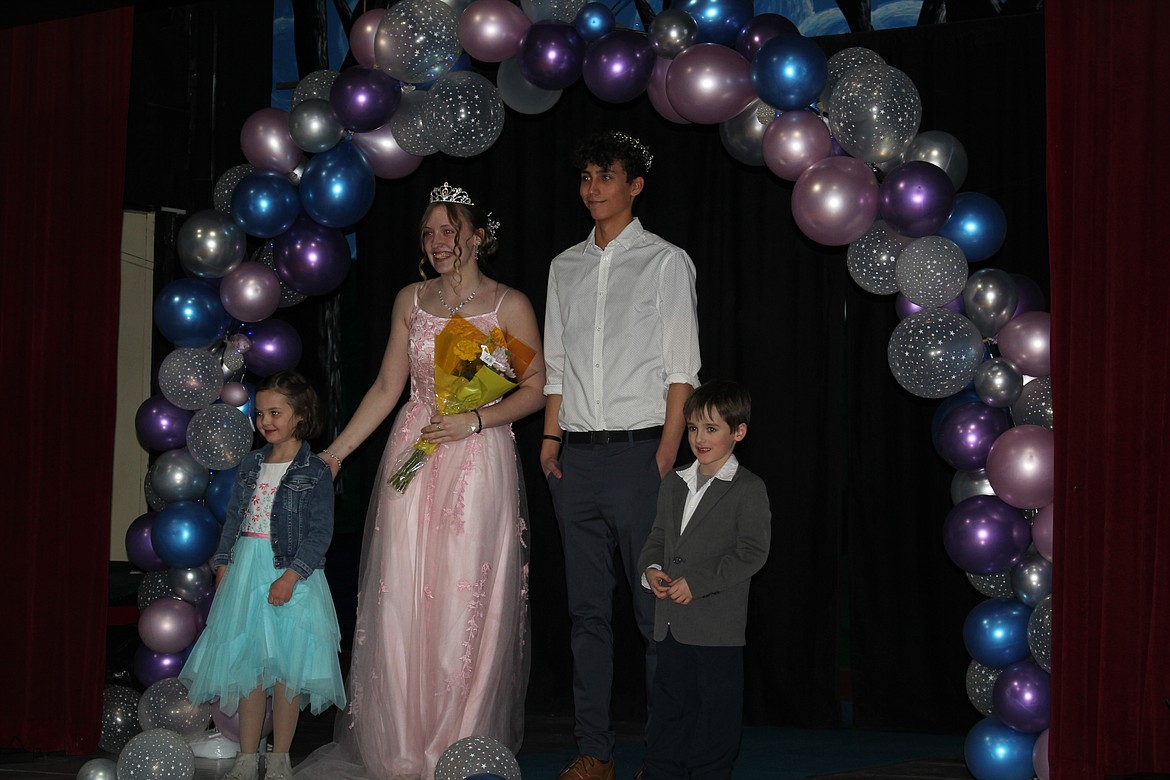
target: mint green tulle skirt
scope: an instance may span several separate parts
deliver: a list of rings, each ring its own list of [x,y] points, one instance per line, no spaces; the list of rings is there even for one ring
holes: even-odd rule
[[[271,543],[268,539],[240,536],[233,549],[233,559],[215,597],[204,629],[178,677],[188,688],[190,702],[201,703],[218,699],[221,710],[229,717],[238,710],[239,700],[260,686],[271,696],[276,682],[284,683],[289,700],[299,695],[301,708],[309,707],[315,715],[333,705],[344,709],[346,697],[338,659],[340,634],[331,594],[323,572],[318,570],[307,579],[298,582],[288,603],[278,607],[268,603],[269,586],[284,572],[274,567]]]

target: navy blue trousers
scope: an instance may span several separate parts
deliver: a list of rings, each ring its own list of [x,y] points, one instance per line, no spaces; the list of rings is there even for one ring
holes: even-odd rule
[[[661,479],[655,458],[658,440],[631,443],[591,444],[565,444],[561,454],[562,479],[549,478],[550,489],[563,543],[573,659],[573,682],[576,737],[580,753],[608,761],[615,745],[610,713],[613,666],[612,602],[618,574],[614,564],[614,552],[619,550],[622,570],[632,592],[634,616],[646,644],[646,679],[648,702],[654,673],[653,596],[641,586],[641,573],[636,566],[653,522]]]

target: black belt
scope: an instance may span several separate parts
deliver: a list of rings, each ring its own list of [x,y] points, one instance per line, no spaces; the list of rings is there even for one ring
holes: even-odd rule
[[[663,430],[661,425],[652,427],[634,430],[614,431],[594,431],[578,432],[568,431],[564,433],[564,442],[572,444],[593,444],[628,443],[659,439]]]

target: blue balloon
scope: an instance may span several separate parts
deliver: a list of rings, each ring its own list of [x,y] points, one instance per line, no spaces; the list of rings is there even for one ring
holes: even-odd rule
[[[964,644],[972,658],[985,666],[993,668],[1001,668],[1026,658],[1030,653],[1027,634],[1028,622],[1033,609],[1013,598],[991,598],[973,608],[965,620],[963,630]]]
[[[205,348],[222,341],[231,322],[231,318],[222,305],[218,290],[214,285],[198,279],[182,278],[171,282],[162,289],[155,300],[153,310],[155,324],[164,337],[177,347]]]
[[[616,19],[610,7],[600,2],[589,2],[582,7],[574,21],[574,25],[579,35],[587,42],[591,42],[600,38],[616,29]]]
[[[1035,776],[1032,751],[1039,734],[1017,732],[995,717],[989,717],[977,723],[968,733],[964,747],[965,760],[969,771],[978,780],[1028,780]]]
[[[953,209],[947,222],[938,230],[937,235],[948,238],[961,248],[968,262],[977,262],[988,259],[1000,249],[1006,236],[1006,216],[996,201],[985,195],[975,192],[962,192],[955,196]]]
[[[969,387],[953,395],[943,399],[933,416],[931,430],[931,440],[937,450],[939,446],[939,436],[944,422],[949,413],[959,406],[971,403],[982,403],[976,391]]]
[[[763,44],[753,57],[751,64],[751,79],[757,95],[768,105],[784,110],[793,110],[806,107],[817,99],[824,87],[828,76],[827,59],[818,45],[812,40],[795,33],[780,33]]]
[[[740,31],[753,17],[755,12],[753,0],[685,0],[680,6],[672,4],[671,8],[688,12],[695,20],[698,27],[697,43],[716,43],[733,49]]]
[[[346,227],[355,223],[367,212],[373,202],[375,194],[375,176],[369,164],[351,142],[343,141],[327,151],[315,156],[306,164],[300,183],[301,202],[307,215],[319,224],[331,227]]]
[[[238,466],[234,468],[212,473],[204,499],[206,507],[220,524],[223,524],[226,518],[227,509],[238,472]]]
[[[191,568],[207,563],[217,548],[220,535],[220,527],[211,512],[201,504],[194,501],[178,501],[168,505],[158,512],[151,529],[151,542],[157,556],[170,566],[176,568]]]
[[[250,235],[262,238],[271,238],[284,232],[292,225],[301,210],[296,188],[284,174],[268,170],[258,170],[249,174],[242,179],[234,191],[231,200],[232,217]]]

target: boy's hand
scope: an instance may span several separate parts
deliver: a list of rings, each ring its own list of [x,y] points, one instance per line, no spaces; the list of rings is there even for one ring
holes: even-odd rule
[[[296,582],[299,580],[299,575],[295,572],[291,570],[287,570],[282,576],[273,582],[271,586],[268,600],[271,605],[281,607],[291,599]]]
[[[644,574],[654,596],[659,599],[665,599],[668,595],[668,590],[673,580],[663,571],[655,567],[647,567]]]
[[[667,590],[667,594],[671,600],[681,605],[688,605],[692,600],[692,594],[684,576],[672,581]]]

